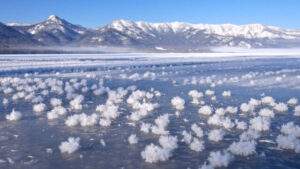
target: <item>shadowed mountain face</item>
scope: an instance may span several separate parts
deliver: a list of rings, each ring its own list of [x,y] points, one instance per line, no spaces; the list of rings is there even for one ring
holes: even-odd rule
[[[0,47],[20,47],[24,46],[28,47],[45,46],[43,47],[60,46],[81,46],[90,47],[99,46],[126,47],[164,51],[198,51],[206,48],[215,47],[236,47],[259,48],[272,47],[272,48],[295,47],[300,47],[300,31],[287,29],[271,26],[266,26],[259,24],[239,25],[225,24],[218,25],[200,24],[193,24],[177,22],[167,23],[134,22],[126,20],[120,20],[114,21],[104,26],[94,29],[88,29],[81,26],[72,24],[52,14],[44,21],[34,24],[0,24]]]
[[[0,48],[4,48],[20,46],[32,46],[41,45],[30,36],[22,33],[9,26],[3,25],[5,24],[0,23]]]

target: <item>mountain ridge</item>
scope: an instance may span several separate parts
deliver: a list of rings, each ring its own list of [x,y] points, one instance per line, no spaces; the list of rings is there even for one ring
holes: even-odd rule
[[[18,40],[18,36],[27,39],[31,39],[32,43],[27,44],[27,46],[71,46],[75,47],[80,46],[84,46],[93,47],[98,46],[127,47],[141,49],[176,51],[197,51],[213,47],[235,47],[258,48],[279,48],[300,47],[300,30],[287,29],[274,26],[268,26],[261,24],[248,24],[244,25],[224,24],[194,24],[183,22],[170,22],[156,23],[140,21],[135,22],[122,19],[113,21],[103,26],[92,29],[86,28],[77,24],[73,24],[61,18],[51,14],[47,19],[37,23],[31,24],[9,23],[4,26],[12,29],[11,31],[15,30],[21,34],[13,34],[17,37],[12,37]],[[20,43],[15,39],[11,44],[9,38],[4,42],[0,41],[0,46],[14,47],[19,46],[26,46],[26,43]]]

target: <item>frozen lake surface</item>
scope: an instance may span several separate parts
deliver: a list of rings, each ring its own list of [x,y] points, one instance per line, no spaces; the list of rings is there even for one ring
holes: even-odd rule
[[[300,56],[266,55],[228,54],[113,54],[91,55],[4,55],[0,57],[0,168],[84,168],[88,169],[101,168],[208,168],[300,168],[300,107],[298,102],[300,98]]]

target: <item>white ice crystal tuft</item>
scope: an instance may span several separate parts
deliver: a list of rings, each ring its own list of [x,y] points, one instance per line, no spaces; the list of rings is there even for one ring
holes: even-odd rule
[[[224,91],[222,94],[223,97],[227,98],[231,97],[231,91]]]
[[[197,138],[193,138],[193,141],[190,143],[189,148],[194,151],[199,152],[203,151],[205,147],[204,146],[204,141],[201,141]]]
[[[46,105],[42,103],[40,103],[33,106],[33,111],[39,113],[45,111],[46,107]]]
[[[236,155],[247,156],[252,154],[255,153],[256,146],[256,142],[253,140],[249,141],[246,141],[234,142],[230,145],[228,149],[232,154]]]
[[[162,148],[162,147],[155,145],[152,142],[151,144],[146,146],[144,150],[144,151],[141,152],[141,155],[144,160],[149,163],[155,163],[160,161],[164,161],[168,160],[171,156],[172,155],[170,151],[170,150]]]
[[[300,105],[299,105],[295,107],[294,112],[294,116],[300,116]]]
[[[176,136],[169,136],[171,135],[166,136],[162,135],[161,137],[160,135],[159,141],[160,145],[165,149],[168,149],[173,150],[177,148],[178,147],[177,143],[178,141]]]
[[[273,111],[267,108],[264,108],[260,110],[258,114],[261,116],[266,117],[274,118],[275,115]]]
[[[284,149],[288,149],[293,150],[297,153],[300,153],[300,140],[295,137],[297,136],[291,135],[286,136],[282,135],[278,135],[276,139],[276,141],[278,145],[279,148]]]
[[[215,130],[211,130],[208,134],[208,139],[215,142],[218,142],[222,140],[225,134],[225,131],[222,129],[213,129]]]
[[[184,99],[180,98],[182,97],[177,96],[175,97],[171,100],[172,105],[176,108],[175,109],[179,110],[183,110],[184,109],[184,105],[185,103]]]
[[[220,152],[222,151],[217,151],[215,152],[210,152],[208,159],[209,163],[214,167],[227,167],[232,160],[233,160],[233,156],[229,153],[226,151]]]
[[[182,133],[183,139],[182,141],[186,143],[186,144],[190,144],[193,138],[190,132],[188,132],[184,130]]]
[[[296,136],[296,137],[300,137],[300,128],[299,126],[294,124],[294,122],[288,122],[288,123],[281,126],[281,133],[289,135],[292,134]]]
[[[259,117],[255,117],[251,119],[250,118],[249,124],[250,122],[250,128],[258,131],[265,131],[269,130],[271,124],[271,120],[269,118],[263,117],[257,116]]]
[[[21,119],[22,118],[22,114],[18,111],[16,111],[13,109],[11,113],[7,115],[6,114],[6,119],[12,121],[17,121]]]
[[[137,144],[138,143],[138,139],[136,135],[137,134],[131,134],[128,138],[129,145],[130,144]]]
[[[198,111],[199,114],[206,115],[210,115],[214,112],[212,112],[212,108],[210,106],[206,105],[204,106],[202,106]]]
[[[200,127],[196,124],[194,123],[191,127],[192,131],[195,133],[198,138],[199,138],[203,137],[204,133],[203,135],[203,130],[200,128],[202,127]]]
[[[75,138],[74,137],[70,137],[69,136],[68,141],[66,141],[62,142],[59,146],[59,148],[62,153],[66,153],[71,154],[78,150],[80,146],[80,139],[79,137]]]
[[[292,106],[296,106],[298,103],[298,99],[296,98],[291,98],[288,102],[287,101],[288,105]]]
[[[274,110],[280,113],[287,112],[288,110],[288,106],[284,103],[280,103],[276,104],[273,108]]]

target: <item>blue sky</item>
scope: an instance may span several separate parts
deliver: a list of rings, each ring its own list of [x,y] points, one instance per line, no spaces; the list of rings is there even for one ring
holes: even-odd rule
[[[43,20],[52,14],[54,14],[72,23],[79,24],[89,28],[93,28],[107,24],[113,20],[122,19],[126,19],[134,21],[165,22],[180,21],[184,22],[197,23],[220,24],[225,23],[241,24],[260,23],[267,25],[273,25],[287,28],[300,29],[300,0],[0,0],[0,22],[11,22],[34,23]]]

